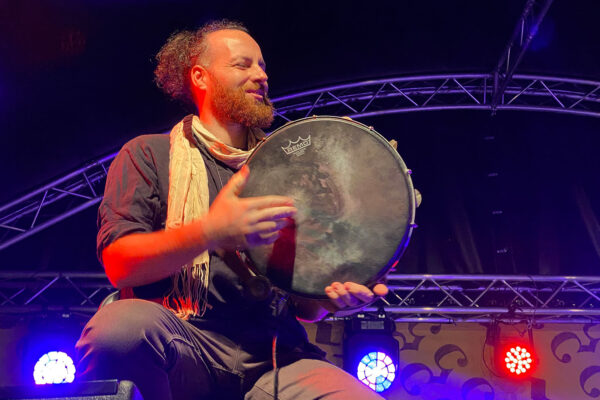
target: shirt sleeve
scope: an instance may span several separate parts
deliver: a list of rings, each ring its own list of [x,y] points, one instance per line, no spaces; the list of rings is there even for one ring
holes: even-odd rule
[[[144,146],[143,142],[139,137],[129,142],[122,148],[109,168],[103,200],[99,206],[98,217],[97,256],[102,263],[102,250],[119,238],[129,234],[140,232],[151,232],[157,229],[156,224],[160,217],[160,202],[158,190],[158,177],[155,163],[150,149]]]

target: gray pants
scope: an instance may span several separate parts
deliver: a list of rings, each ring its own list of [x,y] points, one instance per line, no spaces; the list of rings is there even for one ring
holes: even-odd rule
[[[273,399],[273,373],[271,355],[271,343],[264,341],[254,342],[234,341],[230,338],[246,337],[239,325],[231,335],[199,328],[188,322],[179,319],[173,314],[158,304],[142,300],[121,300],[109,304],[98,311],[85,328],[77,345],[79,358],[78,379],[125,379],[133,381],[139,388],[145,400],[180,400],[225,399],[268,400]],[[329,400],[370,399],[383,399],[352,376],[327,362],[298,348],[284,350],[278,354],[279,375],[278,398],[282,400],[295,399],[325,399]]]

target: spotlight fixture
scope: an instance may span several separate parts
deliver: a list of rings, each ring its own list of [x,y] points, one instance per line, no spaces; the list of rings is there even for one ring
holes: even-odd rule
[[[518,346],[511,346],[505,354],[504,362],[509,373],[514,374],[518,376],[529,372],[532,366],[532,362],[533,362],[531,353],[526,349],[528,348],[524,347]]]
[[[366,385],[377,392],[381,392],[391,387],[396,376],[399,362],[399,343],[393,336],[396,328],[394,321],[386,316],[385,312],[380,311],[375,315],[369,315],[361,313],[351,318],[346,320],[344,346],[344,369],[355,376]]]
[[[51,351],[51,352],[44,354],[35,365],[33,376],[36,384],[49,384],[70,383],[74,381],[75,375],[75,367],[72,359],[66,353],[58,351]]]
[[[529,376],[539,362],[534,350],[533,339],[532,324],[528,322],[526,331],[519,332],[516,328],[502,330],[498,321],[494,321],[487,329],[486,344],[492,346],[493,352],[493,360],[494,370],[492,370],[495,374],[502,375],[508,378],[519,379]],[[528,333],[528,340],[523,337],[526,332]]]
[[[20,384],[42,384],[65,383],[73,382],[75,375],[75,367],[73,361],[75,350],[75,344],[81,332],[84,320],[61,316],[50,315],[44,318],[33,319],[27,323],[27,333],[23,340],[21,358],[17,361],[21,372],[18,380],[13,383]]]
[[[390,387],[395,378],[396,368],[390,356],[382,352],[370,352],[362,358],[358,366],[356,374],[359,380],[377,392],[382,392]]]

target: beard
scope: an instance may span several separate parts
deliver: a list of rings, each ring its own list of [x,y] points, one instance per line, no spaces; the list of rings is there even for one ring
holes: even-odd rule
[[[248,127],[268,128],[274,120],[274,108],[270,100],[265,93],[261,102],[253,98],[249,99],[245,88],[233,89],[229,89],[223,86],[218,80],[213,77],[214,87],[214,96],[212,96],[212,107],[215,114],[220,121],[230,121]]]

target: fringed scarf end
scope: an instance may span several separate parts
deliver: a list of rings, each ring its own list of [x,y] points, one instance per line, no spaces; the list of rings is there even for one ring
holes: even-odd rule
[[[187,320],[191,317],[202,317],[209,307],[207,299],[208,291],[209,266],[207,262],[202,264],[188,265],[182,267],[181,271],[172,277],[172,288],[170,292],[164,296],[162,304],[171,311],[179,318]]]

